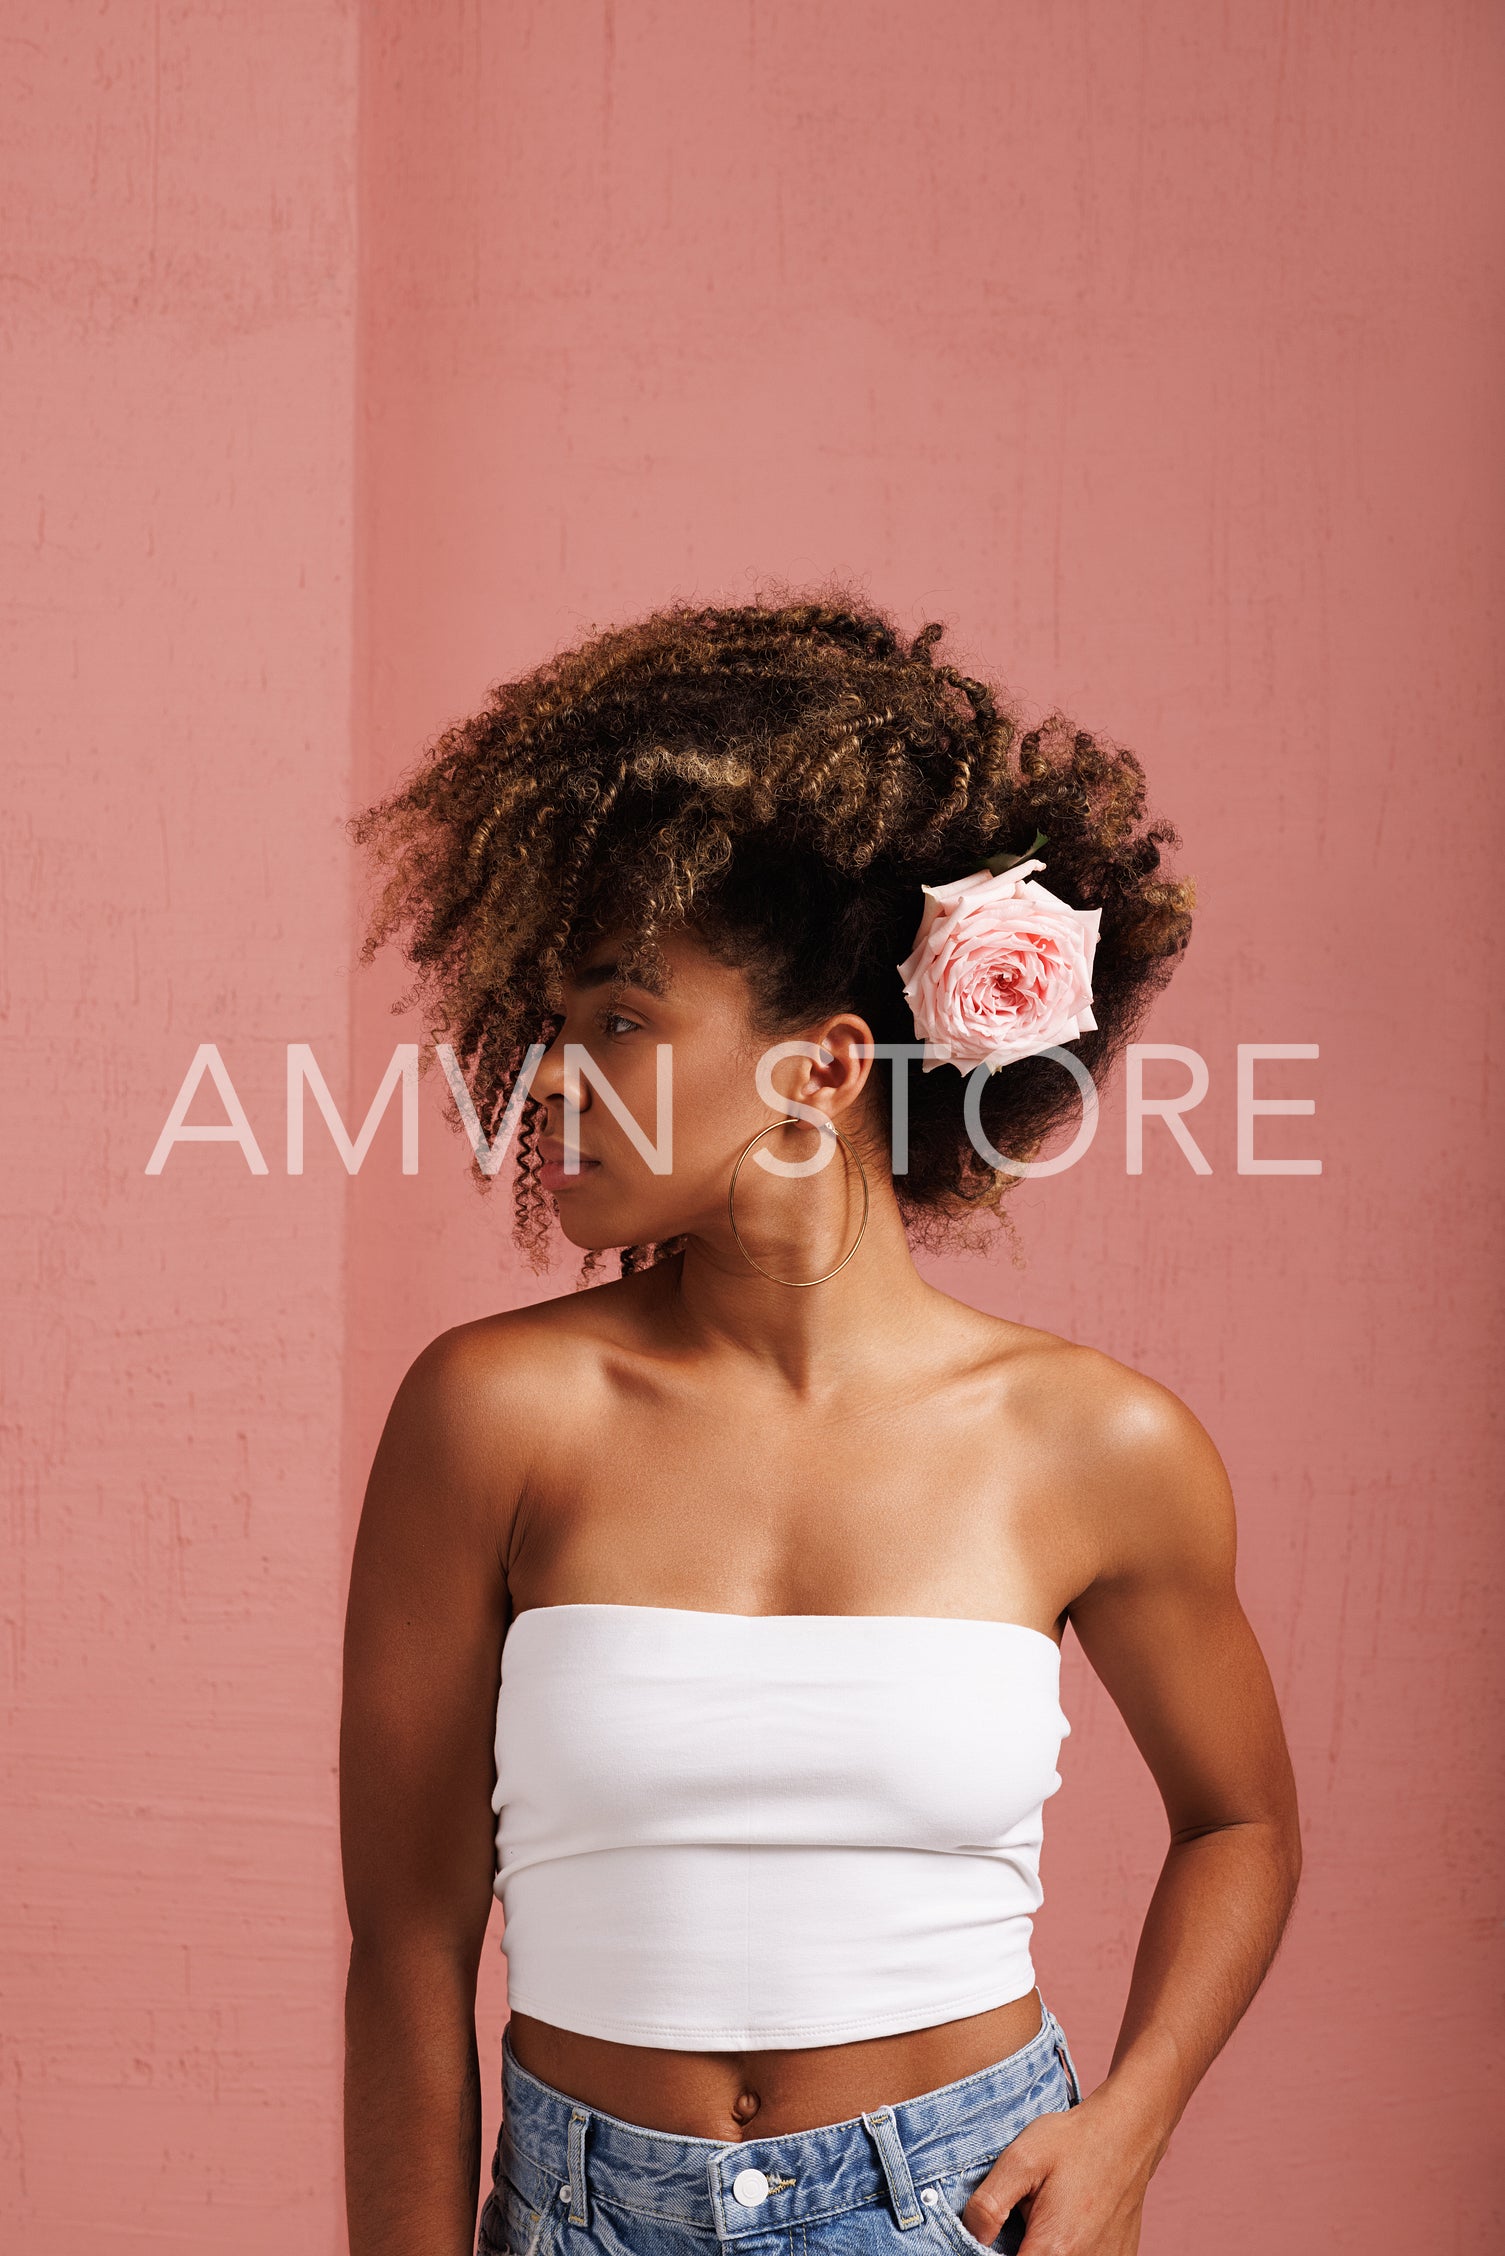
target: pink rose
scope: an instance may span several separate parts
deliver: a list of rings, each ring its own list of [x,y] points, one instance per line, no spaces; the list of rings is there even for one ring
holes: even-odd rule
[[[1028,876],[1045,861],[1026,858],[998,876],[985,871],[938,887],[921,887],[927,901],[912,954],[898,967],[920,1039],[926,1044],[925,1072],[946,1061],[966,1070],[983,1063],[994,1069],[1094,1030],[1091,977],[1102,909],[1080,910],[1066,904]]]

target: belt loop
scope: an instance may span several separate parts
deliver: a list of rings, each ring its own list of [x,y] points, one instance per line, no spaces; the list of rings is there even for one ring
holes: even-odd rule
[[[887,2183],[897,2223],[904,2229],[921,2224],[924,2214],[917,2201],[913,2180],[891,2107],[871,2113],[864,2113],[861,2119],[876,2145]]]
[[[570,2205],[568,2216],[570,2224],[585,2227],[589,2219],[585,2156],[586,2138],[591,2116],[590,2110],[572,2109],[568,2137],[568,2164]]]
[[[1080,2080],[1062,2024],[1050,2009],[1046,2007],[1046,2019],[1057,2055],[1067,2079],[1070,2107],[1081,2105],[1082,2096]]]
[[[711,2214],[715,2220],[715,2238],[718,2242],[718,2253],[731,2240],[736,2240],[736,2234],[727,2217],[727,2190],[722,2183],[722,2165],[727,2159],[727,2149],[723,2146],[711,2154],[706,2154],[706,2182],[711,2188]],[[736,2155],[736,2148],[731,2148],[731,2152]]]

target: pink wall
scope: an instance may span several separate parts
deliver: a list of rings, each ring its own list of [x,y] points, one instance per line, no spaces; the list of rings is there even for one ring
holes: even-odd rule
[[[31,0],[7,9],[4,351],[10,426],[25,425],[26,456],[0,486],[5,568],[5,1189],[8,1322],[3,1364],[8,1484],[3,1612],[0,2242],[29,2256],[337,2246],[340,1899],[333,1794],[344,1541],[339,1488],[348,1216],[332,1179],[286,1177],[276,1122],[288,1039],[344,1057],[352,883],[339,823],[349,802],[357,27],[345,5],[68,8]],[[267,1149],[264,1180],[224,1146],[181,1147],[157,1179],[143,1168],[195,1046],[217,1040]]]
[[[945,616],[978,664],[1138,746],[1202,885],[1199,936],[1148,1033],[1208,1058],[1202,1177],[1151,1127],[1143,1176],[1125,1175],[1121,1084],[1086,1162],[1019,1199],[1023,1261],[954,1264],[954,1290],[1107,1347],[1182,1392],[1224,1449],[1242,1504],[1241,1584],[1282,1693],[1303,1788],[1309,1863],[1297,1919],[1268,1985],[1195,2101],[1150,2195],[1146,2256],[1478,2251],[1501,2216],[1485,2089],[1501,2053],[1498,1438],[1488,1413],[1499,1338],[1498,1116],[1487,1116],[1500,816],[1502,27],[1484,5],[932,7],[457,4],[77,10],[20,8],[5,344],[32,445],[6,492],[13,762],[6,868],[8,1198],[23,1289],[4,1363],[11,1465],[3,1777],[17,1876],[6,1890],[1,2215],[32,2251],[337,2249],[341,1950],[333,1775],[344,1566],[369,1452],[397,1375],[435,1329],[552,1284],[517,1272],[502,1200],[477,1197],[430,1093],[414,1178],[389,1120],[353,1184],[314,1119],[303,1177],[283,1172],[284,1045],[311,1041],[348,1116],[360,1117],[396,1038],[388,976],[350,970],[359,903],[338,820],[496,679],[585,627],[674,593],[734,595],[764,576],[854,575],[911,621]],[[1053,1804],[1038,1963],[1089,2076],[1103,2072],[1160,1843],[1158,1802],[1114,1712],[1069,1653],[1066,1788]],[[142,1168],[197,1043],[218,1040],[268,1157],[263,1178],[227,1147],[181,1147],[154,1179]],[[1237,1174],[1234,1044],[1316,1041],[1321,1059],[1264,1068],[1262,1088],[1317,1097],[1316,1118],[1260,1123],[1261,1151],[1322,1155],[1320,1178]],[[490,1952],[482,2055],[494,2085],[503,1986]]]

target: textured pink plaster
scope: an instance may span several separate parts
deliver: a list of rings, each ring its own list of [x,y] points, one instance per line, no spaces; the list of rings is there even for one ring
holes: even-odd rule
[[[22,2256],[330,2250],[337,2245],[340,1906],[333,1788],[344,1544],[340,1488],[346,1215],[333,1180],[286,1178],[278,1121],[286,1041],[310,1039],[344,1075],[352,887],[338,823],[349,801],[355,236],[356,21],[342,5],[63,7],[19,0],[6,11],[4,363],[12,457],[4,483],[5,969],[6,1454],[0,1931],[0,2243]],[[217,1040],[270,1156],[261,1180],[227,1147],[182,1147],[156,1180],[143,1167],[199,1041]]]

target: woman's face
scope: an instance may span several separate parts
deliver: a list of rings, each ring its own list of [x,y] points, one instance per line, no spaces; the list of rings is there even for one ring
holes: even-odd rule
[[[539,1141],[543,1187],[553,1196],[563,1234],[579,1248],[601,1248],[655,1242],[689,1232],[718,1237],[724,1234],[728,1183],[737,1157],[752,1136],[778,1118],[755,1085],[759,1060],[781,1037],[754,1030],[751,993],[743,971],[714,957],[692,931],[681,929],[661,941],[666,973],[662,987],[613,986],[617,951],[610,935],[588,952],[564,984],[564,1019],[535,1076],[531,1094],[548,1109]],[[863,1020],[850,1012],[791,1035],[823,1046],[831,1063],[789,1056],[771,1068],[770,1088],[813,1104],[855,1136],[870,1066],[850,1051],[871,1036]],[[739,1223],[745,1210],[777,1236],[779,1211],[798,1208],[802,1179],[786,1182],[744,1168],[737,1192]],[[764,1140],[785,1161],[803,1161],[819,1148],[814,1130],[799,1126]],[[579,1172],[566,1169],[566,1079],[578,1108]],[[617,1108],[636,1124],[637,1141]]]

